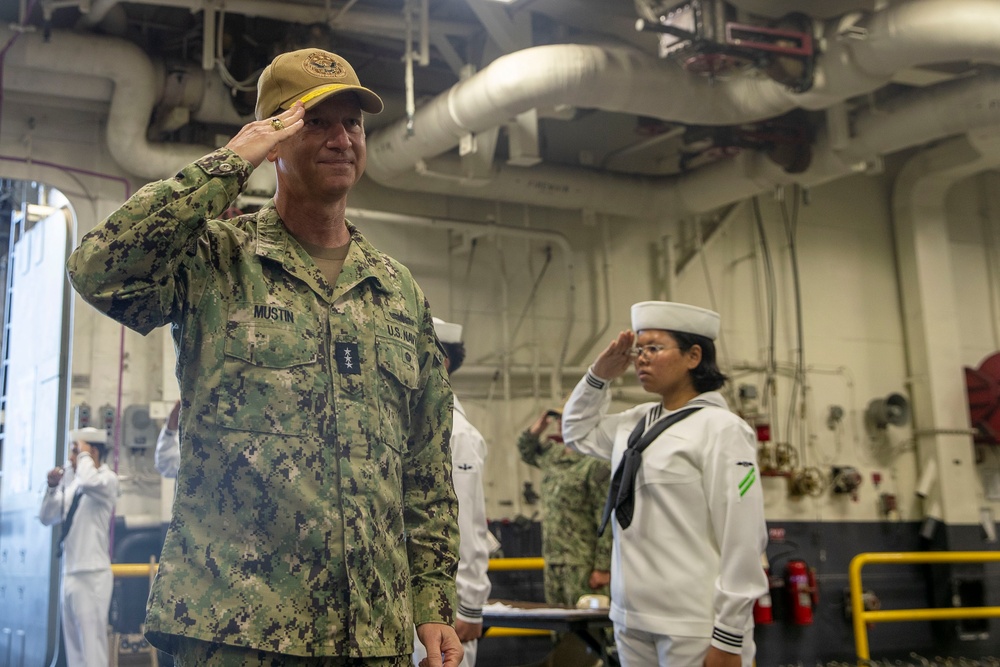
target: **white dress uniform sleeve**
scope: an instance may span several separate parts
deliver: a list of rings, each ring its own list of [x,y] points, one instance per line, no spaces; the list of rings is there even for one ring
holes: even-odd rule
[[[574,389],[563,409],[562,432],[564,443],[580,453],[612,461],[612,471],[618,463],[612,458],[616,439],[622,438],[622,444],[626,443],[628,435],[639,421],[654,404],[650,403],[641,404],[618,414],[606,415],[612,399],[608,390],[610,382],[595,375],[590,369]]]
[[[720,427],[706,444],[703,481],[715,538],[720,550],[720,572],[715,584],[714,603],[715,619],[711,645],[726,652],[740,653],[745,634],[752,630],[752,603],[767,591],[767,581],[761,565],[761,554],[765,551],[767,539],[761,484],[756,463],[756,451],[752,432],[746,424],[735,420]]]
[[[574,389],[564,407],[562,418],[562,432],[564,443],[578,452],[610,460],[620,415],[615,415],[610,418],[605,417],[611,401],[608,389],[610,382],[593,374],[589,369]]]
[[[168,478],[176,478],[180,463],[179,442],[179,433],[163,426],[159,434],[154,453],[154,466],[161,475]]]
[[[55,487],[49,487],[46,483],[46,487],[39,513],[39,519],[42,524],[46,526],[51,526],[60,523],[64,519],[63,515],[64,509],[68,510],[69,504],[66,500],[66,485],[60,484]]]
[[[486,453],[486,446],[480,435],[472,429],[454,432],[452,439],[454,489],[458,500],[458,519],[460,538],[459,561],[456,577],[458,604],[457,618],[469,623],[482,623],[482,610],[491,592],[491,583],[487,574],[490,545],[488,535],[485,500],[483,488],[483,469]]]

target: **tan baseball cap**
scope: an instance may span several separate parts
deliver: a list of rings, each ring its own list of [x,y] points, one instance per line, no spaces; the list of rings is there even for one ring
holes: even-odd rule
[[[305,108],[311,108],[332,95],[347,92],[357,93],[363,111],[374,114],[382,112],[383,102],[377,94],[361,85],[353,68],[346,60],[333,53],[314,48],[310,48],[284,53],[278,56],[265,68],[258,80],[258,94],[254,116],[260,121],[275,114],[279,109],[286,110],[299,100],[303,101]]]

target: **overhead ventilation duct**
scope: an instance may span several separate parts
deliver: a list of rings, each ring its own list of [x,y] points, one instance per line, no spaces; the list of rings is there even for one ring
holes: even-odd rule
[[[827,23],[823,31],[824,52],[816,59],[814,82],[806,91],[798,93],[774,81],[755,77],[711,79],[691,75],[671,61],[662,61],[627,48],[574,45],[549,45],[526,49],[503,56],[418,109],[411,124],[405,118],[370,136],[368,174],[384,186],[438,192],[444,175],[450,192],[463,183],[461,170],[442,174],[427,166],[429,160],[453,149],[468,135],[491,130],[528,111],[560,104],[647,116],[690,125],[734,125],[774,118],[796,108],[824,110],[849,98],[871,92],[887,84],[896,72],[921,65],[968,60],[1000,64],[1000,4],[989,0],[916,0],[869,15],[851,14]],[[494,199],[495,180],[488,183],[468,180],[465,196]],[[927,142],[916,129],[901,123],[892,131],[908,133],[906,147]],[[965,115],[987,109],[945,110]],[[422,164],[423,179],[408,178]]]
[[[986,73],[954,84],[959,88],[936,86],[897,104],[894,113],[859,113],[852,120],[852,133],[832,142],[821,133],[814,145],[809,170],[795,177],[751,151],[695,170],[684,177],[655,179],[617,176],[586,169],[495,167],[491,179],[465,180],[460,165],[434,158],[455,148],[464,136],[494,129],[530,109],[562,104],[655,117],[687,124],[732,125],[775,118],[796,107],[821,109],[884,85],[897,70],[922,64],[961,60],[1000,64],[1000,4],[989,0],[916,0],[869,15],[852,15],[827,23],[813,87],[797,94],[773,81],[752,77],[713,81],[689,74],[675,64],[626,48],[566,45],[536,47],[506,55],[418,109],[410,135],[405,119],[369,135],[368,175],[386,187],[454,195],[459,185],[463,196],[640,217],[678,216],[707,211],[763,192],[780,183],[817,184],[855,172],[879,155],[990,124],[1000,124],[1000,110],[994,105],[996,78]],[[126,172],[148,179],[160,179],[214,148],[209,146],[149,143],[145,132],[159,94],[157,70],[140,49],[123,40],[53,31],[49,43],[39,34],[23,33],[5,56],[5,66],[33,72],[108,78],[114,82],[107,131],[108,150]],[[9,41],[12,31],[0,27],[0,41]]]

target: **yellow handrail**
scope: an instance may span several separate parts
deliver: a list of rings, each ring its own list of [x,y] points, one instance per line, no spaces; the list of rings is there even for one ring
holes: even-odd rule
[[[489,559],[489,571],[537,570],[544,568],[544,558],[511,558]],[[158,568],[158,563],[152,562],[150,563],[116,563],[111,566],[113,575],[117,578],[150,577],[155,574]],[[550,636],[552,632],[545,630],[494,627],[487,629],[483,636],[498,637]]]
[[[544,559],[540,557],[529,557],[527,558],[509,558],[489,559],[489,571],[537,570],[544,569]],[[155,572],[158,567],[156,563],[145,564],[141,563],[117,563],[112,565],[112,572],[115,577],[143,577]]]
[[[955,619],[1000,617],[1000,607],[972,607],[909,609],[880,611],[868,611],[864,609],[861,569],[867,564],[919,564],[989,562],[1000,561],[1000,552],[876,552],[859,554],[852,559],[849,568],[849,579],[853,626],[855,638],[856,655],[859,665],[868,664],[870,656],[866,623],[924,620],[951,620]]]
[[[489,571],[495,571],[530,570],[540,570],[544,568],[544,559],[540,557],[526,557],[522,558],[501,558],[489,560]]]
[[[111,567],[114,576],[120,578],[149,577],[157,571],[158,567],[158,563],[130,563],[126,564],[120,563],[114,563]]]
[[[552,631],[548,630],[516,628],[498,627],[489,627],[484,631],[483,636],[492,638],[507,637],[523,637],[544,636],[548,637],[552,635]]]

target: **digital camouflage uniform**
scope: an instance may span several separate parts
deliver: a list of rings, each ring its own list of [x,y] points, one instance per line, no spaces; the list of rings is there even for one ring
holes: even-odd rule
[[[607,586],[596,590],[589,588],[588,581],[592,570],[610,571],[612,535],[609,530],[600,538],[597,534],[610,481],[610,466],[607,461],[566,450],[561,440],[550,438],[543,442],[526,430],[519,438],[518,445],[522,460],[529,465],[540,468],[543,473],[541,492],[544,511],[542,526],[542,542],[546,603],[575,606],[579,597],[586,594],[608,594]]]
[[[148,604],[146,634],[155,646],[171,650],[173,635],[292,655],[374,657],[411,653],[414,623],[453,623],[458,546],[457,507],[451,481],[450,429],[452,397],[426,299],[406,268],[375,249],[349,224],[352,245],[334,289],[281,222],[273,204],[231,220],[217,220],[245,185],[253,167],[230,150],[219,149],[185,168],[176,177],[148,185],[85,237],[68,262],[71,283],[94,307],[142,334],[170,323],[175,345],[181,397],[181,460],[171,520]]]

